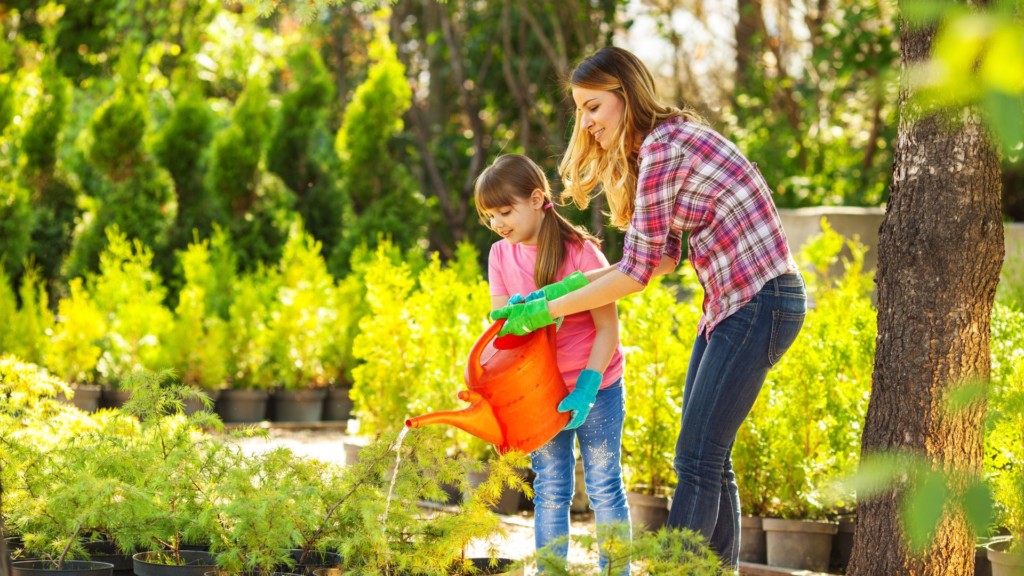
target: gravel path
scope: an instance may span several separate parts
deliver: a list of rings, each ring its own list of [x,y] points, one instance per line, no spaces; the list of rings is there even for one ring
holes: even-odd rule
[[[344,465],[346,456],[343,444],[347,437],[341,428],[320,428],[312,429],[271,427],[267,438],[249,438],[236,440],[243,450],[250,454],[263,452],[279,447],[286,447],[296,454]],[[492,543],[502,556],[517,560],[530,556],[534,552],[532,512],[520,512],[515,515],[499,515],[506,535],[470,544],[469,556],[486,556],[486,552]],[[572,515],[571,534],[593,534],[595,526],[592,512]],[[571,545],[569,554],[570,564],[596,562],[596,558],[592,553],[589,557],[583,550]]]

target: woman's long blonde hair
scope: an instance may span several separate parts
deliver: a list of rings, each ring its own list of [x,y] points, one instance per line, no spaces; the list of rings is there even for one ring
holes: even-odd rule
[[[539,288],[558,280],[557,275],[566,255],[565,243],[580,245],[589,240],[599,246],[599,241],[584,229],[574,225],[557,212],[551,204],[551,194],[548,180],[539,166],[527,157],[516,154],[506,154],[499,157],[478,176],[475,182],[474,197],[477,211],[483,224],[490,228],[488,212],[504,207],[513,205],[516,201],[528,201],[534,190],[541,190],[544,199],[545,213],[538,236],[538,251],[533,280]]]
[[[611,225],[623,230],[627,228],[634,211],[639,167],[638,160],[639,147],[645,137],[657,126],[668,119],[679,117],[692,121],[703,121],[695,111],[689,108],[680,108],[660,103],[657,98],[653,76],[642,62],[632,52],[616,47],[605,47],[581,61],[573,71],[565,87],[571,100],[573,87],[612,92],[624,102],[623,123],[612,136],[612,146],[604,151],[590,133],[581,126],[581,110],[576,109],[574,126],[567,150],[559,166],[559,172],[565,188],[561,195],[562,200],[570,199],[581,209],[586,208],[598,183],[602,186],[608,202]]]

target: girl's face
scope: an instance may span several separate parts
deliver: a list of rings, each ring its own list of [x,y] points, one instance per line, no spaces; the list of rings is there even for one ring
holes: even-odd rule
[[[580,114],[580,127],[592,136],[603,149],[607,150],[613,144],[612,139],[623,124],[624,112],[624,102],[618,94],[610,91],[588,89],[576,86],[571,89],[573,99]]]
[[[499,207],[485,212],[489,218],[490,227],[509,242],[515,244],[521,243],[529,245],[536,245],[541,225],[544,215],[544,196],[540,190],[535,190],[528,199],[517,200],[513,205]]]

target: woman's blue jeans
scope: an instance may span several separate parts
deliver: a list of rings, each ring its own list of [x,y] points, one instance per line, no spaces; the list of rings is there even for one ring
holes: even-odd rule
[[[621,380],[612,386],[599,390],[594,405],[585,422],[578,429],[561,431],[549,442],[531,454],[533,471],[537,474],[533,486],[535,494],[535,543],[538,551],[560,537],[569,537],[570,507],[574,492],[576,459],[574,452],[574,442],[578,439],[583,460],[584,480],[591,507],[594,511],[599,541],[609,524],[618,524],[628,528],[630,520],[629,509],[623,484],[621,468],[621,445],[625,405],[625,389]],[[564,540],[550,549],[563,560],[567,558],[568,541]],[[603,574],[608,560],[602,552],[600,556],[600,565]],[[628,562],[620,574],[629,574]]]
[[[731,458],[731,450],[738,430],[755,403],[770,368],[779,361],[795,340],[803,324],[806,313],[806,293],[802,275],[793,273],[780,276],[768,282],[749,303],[719,324],[708,339],[702,333],[696,336],[685,384],[681,427],[677,442],[674,465],[678,478],[668,521],[668,526],[688,528],[702,534],[723,562],[734,567],[738,566],[740,505]]]

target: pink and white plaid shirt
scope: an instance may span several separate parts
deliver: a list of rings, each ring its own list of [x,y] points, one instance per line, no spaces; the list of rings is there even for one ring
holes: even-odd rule
[[[689,231],[689,258],[705,291],[702,317],[697,330],[709,336],[717,325],[752,299],[766,282],[782,274],[798,270],[791,254],[768,186],[756,166],[748,160],[733,143],[703,124],[676,118],[661,123],[644,139],[639,155],[640,167],[634,213],[624,241],[624,254],[616,268],[646,286],[663,254],[678,262],[681,254],[682,233]]]

